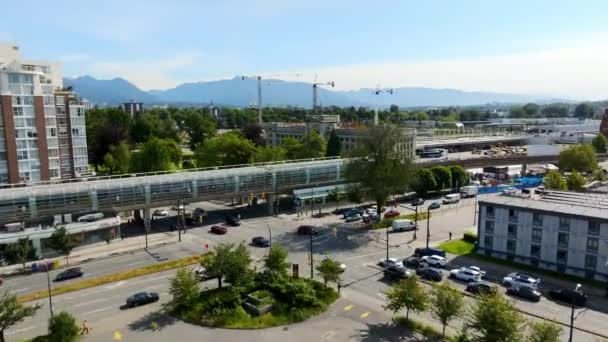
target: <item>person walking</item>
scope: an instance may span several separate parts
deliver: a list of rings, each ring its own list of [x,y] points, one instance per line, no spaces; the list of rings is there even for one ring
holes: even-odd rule
[[[81,335],[88,335],[90,331],[87,320],[85,320],[82,322]]]
[[[450,230],[449,235],[449,240],[452,240],[452,233]]]

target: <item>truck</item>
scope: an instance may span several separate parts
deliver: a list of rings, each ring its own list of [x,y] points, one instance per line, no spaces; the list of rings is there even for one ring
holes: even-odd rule
[[[463,198],[471,197],[475,197],[478,193],[478,186],[476,185],[467,185],[469,186],[464,186],[460,188],[460,196]]]

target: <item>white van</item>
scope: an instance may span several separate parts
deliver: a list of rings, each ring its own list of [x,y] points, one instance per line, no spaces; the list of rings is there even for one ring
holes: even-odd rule
[[[449,194],[445,196],[444,196],[442,200],[443,204],[449,204],[458,203],[461,197],[460,198],[460,194]]]
[[[409,220],[405,219],[397,219],[392,221],[392,227],[393,231],[406,231],[415,230],[416,226],[415,223]]]

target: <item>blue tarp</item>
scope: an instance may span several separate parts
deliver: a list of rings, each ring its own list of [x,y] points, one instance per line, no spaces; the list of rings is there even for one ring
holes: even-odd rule
[[[514,178],[514,180],[517,184],[500,185],[491,187],[479,187],[478,193],[481,194],[495,193],[503,191],[508,188],[513,187],[511,188],[521,189],[533,187],[536,187],[542,184],[543,177],[523,177],[521,178]]]

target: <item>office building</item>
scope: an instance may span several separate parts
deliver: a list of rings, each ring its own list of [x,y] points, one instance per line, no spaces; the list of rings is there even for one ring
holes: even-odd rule
[[[121,107],[125,112],[129,113],[131,117],[134,117],[144,111],[144,107],[142,102],[138,102],[130,101],[132,102],[127,102],[122,104]]]
[[[504,194],[487,197],[479,201],[478,228],[478,253],[489,255],[564,273],[604,281],[608,280],[608,206],[608,195],[584,193],[550,191],[542,195],[536,194]]]
[[[0,184],[36,182],[77,176],[86,170],[88,163],[86,149],[86,136],[84,120],[84,108],[81,103],[71,91],[63,89],[60,64],[51,62],[23,60],[18,47],[10,44],[0,44]]]

